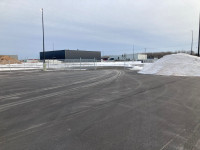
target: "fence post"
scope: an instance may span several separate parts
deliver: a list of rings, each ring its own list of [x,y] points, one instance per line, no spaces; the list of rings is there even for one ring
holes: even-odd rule
[[[95,59],[96,66],[96,70],[98,66],[97,63],[97,59]]]
[[[94,59],[94,71],[95,69],[95,57]]]
[[[74,64],[74,59],[72,59],[72,70],[75,71]]]
[[[10,61],[9,59],[9,67],[11,73]]]
[[[65,69],[63,70],[67,70],[66,67],[66,58],[64,61],[64,67]]]
[[[81,57],[80,59],[80,71],[81,69]]]
[[[125,69],[125,58],[124,60],[124,71]]]
[[[54,58],[53,60],[52,69],[54,69]]]

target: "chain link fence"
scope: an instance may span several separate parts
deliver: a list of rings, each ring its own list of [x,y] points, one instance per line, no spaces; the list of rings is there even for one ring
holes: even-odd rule
[[[45,60],[46,71],[47,70],[82,70],[91,69],[95,70],[97,65],[97,60],[95,59],[83,59],[79,58],[81,59],[74,59],[56,60],[58,59],[52,60]],[[23,70],[42,70],[43,68],[43,61],[33,60],[35,61],[28,60],[30,61],[22,61],[17,63],[9,61],[5,61],[2,63],[0,63],[0,71],[6,71]]]
[[[120,67],[125,69],[126,68],[130,68],[136,66],[143,66],[144,64],[139,61],[135,62],[131,61],[105,61],[101,62],[96,60],[95,58],[93,59],[83,59],[79,58],[81,59],[69,59],[59,60],[57,59],[45,60],[45,70],[95,70],[99,68],[108,67]],[[26,61],[15,63],[8,61],[6,62],[5,60],[3,64],[0,64],[0,71],[5,71],[24,70],[43,70],[43,61],[37,60],[28,60]]]
[[[83,59],[79,58],[81,59],[73,59],[57,60],[45,60],[46,68],[48,70],[58,70],[56,69],[61,70],[82,70],[91,69],[95,70],[97,67],[97,60],[95,59]]]

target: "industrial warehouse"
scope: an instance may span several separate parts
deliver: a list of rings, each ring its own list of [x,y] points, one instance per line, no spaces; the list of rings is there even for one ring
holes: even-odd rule
[[[76,61],[77,60],[78,62],[81,58],[82,59],[89,61],[94,61],[94,59],[97,61],[101,61],[101,52],[99,51],[93,51],[77,50],[57,50],[53,51],[48,51],[44,52],[45,54],[45,59],[53,60],[53,59],[66,60],[70,60],[72,59]],[[44,55],[43,52],[40,52],[40,60],[43,60],[44,58],[43,59]]]

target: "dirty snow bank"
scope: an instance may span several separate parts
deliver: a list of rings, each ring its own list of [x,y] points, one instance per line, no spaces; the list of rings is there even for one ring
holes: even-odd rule
[[[165,56],[162,58],[151,64],[145,65],[144,68],[138,73],[145,74],[154,74],[158,75],[177,76],[200,76],[200,58],[186,54],[180,53],[178,54],[174,54]]]

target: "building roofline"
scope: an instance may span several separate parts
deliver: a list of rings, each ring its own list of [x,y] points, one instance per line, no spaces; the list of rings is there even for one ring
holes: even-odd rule
[[[73,50],[66,49],[62,50],[57,50],[45,51],[46,52],[61,51],[81,51],[86,52],[84,51],[89,52],[102,52],[100,51],[95,51],[83,50]],[[42,51],[42,53],[43,53],[43,52]]]

